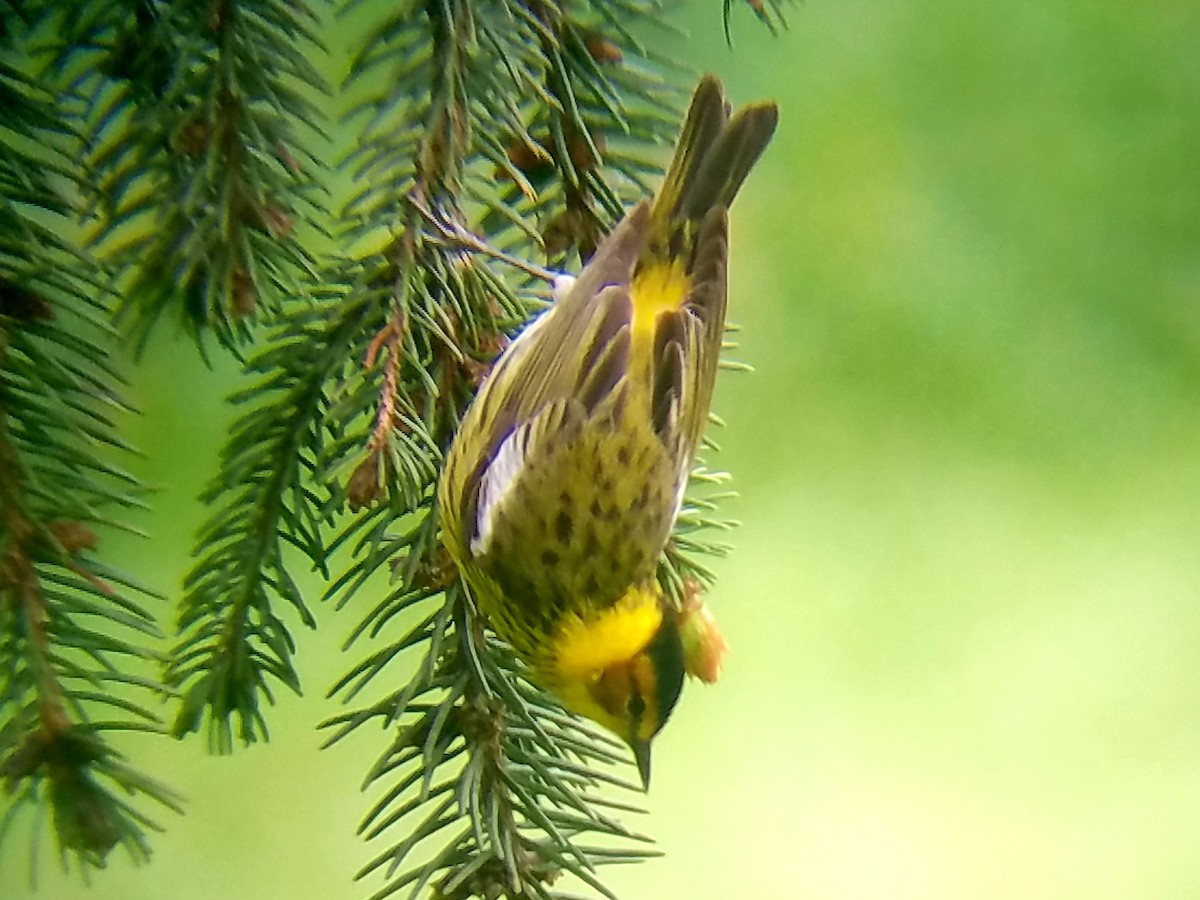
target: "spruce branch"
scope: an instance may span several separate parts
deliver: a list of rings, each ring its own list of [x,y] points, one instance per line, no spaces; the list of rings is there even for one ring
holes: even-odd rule
[[[441,453],[496,355],[543,300],[552,269],[583,263],[632,199],[648,195],[684,98],[671,61],[640,41],[634,22],[667,30],[659,0],[405,0],[382,10],[355,54],[344,90],[357,140],[342,165],[356,183],[341,212],[343,258],[317,262],[304,235],[324,231],[321,98],[329,91],[311,58],[325,53],[317,14],[300,0],[84,0],[68,5],[36,1],[0,5],[0,414],[0,760],[9,795],[0,840],[25,809],[50,808],[62,851],[87,871],[120,842],[138,860],[148,855],[146,800],[177,810],[178,797],[123,762],[109,733],[164,730],[141,696],[181,692],[174,735],[205,729],[215,750],[267,738],[266,706],[278,685],[301,690],[291,623],[316,627],[294,569],[309,565],[327,580],[325,601],[357,606],[389,570],[393,580],[361,613],[347,643],[371,645],[329,693],[354,707],[328,721],[331,743],[368,723],[384,727],[386,746],[365,782],[383,793],[362,823],[363,836],[385,846],[359,875],[383,880],[375,896],[567,897],[553,885],[565,873],[607,897],[599,866],[656,856],[648,840],[617,820],[640,809],[624,797],[625,746],[570,715],[528,679],[513,653],[484,629],[440,545],[434,496]],[[128,408],[115,391],[113,310],[140,349],[165,316],[239,354],[251,339],[260,345],[244,364],[251,383],[232,399],[242,409],[205,500],[214,510],[198,539],[163,686],[147,669],[159,661],[153,617],[130,597],[151,593],[95,557],[98,542],[143,495],[137,481],[112,460],[128,450],[115,430]],[[716,525],[721,475],[697,469],[693,482],[719,486],[686,503],[659,574],[668,595],[683,605],[711,578],[695,555],[722,550],[699,533]],[[16,36],[49,38],[55,61],[31,79],[42,52],[10,53]],[[62,235],[89,220],[99,264]],[[779,0],[748,4],[769,27],[782,22]],[[398,681],[403,687],[371,700],[377,684]]]
[[[327,577],[324,600],[344,609],[372,593],[345,645],[370,644],[329,693],[351,707],[326,722],[332,744],[369,723],[385,729],[385,746],[365,782],[383,793],[362,821],[363,836],[384,846],[358,874],[381,882],[374,897],[564,897],[554,879],[568,873],[600,895],[612,897],[597,872],[602,865],[642,860],[657,852],[617,818],[640,811],[620,793],[635,788],[615,773],[628,764],[625,746],[571,715],[528,679],[512,651],[485,631],[440,544],[435,495],[441,454],[497,353],[544,299],[531,285],[555,274],[528,260],[539,252],[557,266],[585,260],[631,199],[649,194],[663,148],[675,138],[684,92],[626,26],[631,21],[658,22],[658,4],[639,0],[596,0],[569,5],[537,0],[414,0],[389,7],[369,26],[342,86],[356,138],[341,165],[354,182],[340,215],[345,256],[326,268],[313,306],[284,312],[246,369],[257,381],[234,398],[243,408],[206,499],[218,509],[200,534],[167,678],[185,694],[175,734],[207,727],[211,744],[223,750],[266,737],[272,682],[300,689],[288,619],[314,624],[290,572],[299,561]],[[716,494],[687,502],[659,578],[680,603],[710,577],[693,555],[720,550],[694,533],[715,523]],[[698,469],[696,483],[720,483],[722,477]],[[377,684],[401,684],[378,697]]]
[[[315,621],[283,558],[286,543],[297,547],[317,565],[323,565],[326,551],[309,483],[325,438],[319,424],[329,403],[328,385],[337,381],[363,332],[365,303],[335,303],[292,312],[280,329],[273,344],[247,364],[250,373],[268,375],[264,382],[232,398],[248,409],[235,424],[221,463],[221,473],[203,497],[210,504],[222,503],[200,533],[195,554],[197,563],[187,578],[177,624],[180,637],[170,659],[166,681],[184,691],[182,706],[171,731],[177,736],[199,729],[207,713],[210,746],[225,753],[232,749],[235,717],[237,738],[246,744],[268,737],[260,702],[271,701],[271,680],[299,692],[301,680],[292,662],[294,644],[286,625],[273,606],[273,597],[290,606],[306,626],[315,627]]]
[[[147,801],[179,811],[178,796],[127,764],[110,739],[115,731],[161,731],[159,719],[138,697],[161,694],[163,688],[152,676],[137,674],[157,663],[159,634],[152,615],[128,595],[153,594],[94,555],[105,533],[120,527],[119,510],[143,506],[138,481],[110,460],[113,454],[130,450],[115,433],[116,416],[130,412],[113,387],[121,381],[110,365],[116,335],[107,324],[108,301],[97,266],[64,237],[74,207],[61,186],[68,184],[77,136],[61,122],[52,91],[17,67],[0,66],[0,289],[0,673],[0,771],[6,787],[0,842],[22,816],[49,808],[61,855],[84,871],[103,865],[111,849],[121,843],[137,862],[149,857],[148,831],[159,827],[144,810]]]
[[[408,406],[422,413],[420,433],[434,449],[444,447],[508,329],[528,313],[504,274],[552,280],[553,273],[517,260],[538,245],[560,261],[572,250],[584,258],[623,209],[614,182],[632,196],[647,190],[638,177],[654,165],[628,153],[610,170],[604,165],[602,127],[665,143],[678,121],[664,112],[681,93],[654,77],[610,79],[603,66],[638,54],[603,37],[600,20],[577,18],[552,3],[425,3],[423,21],[396,17],[380,25],[352,69],[351,81],[392,65],[396,83],[383,82],[353,110],[366,119],[364,136],[347,162],[365,185],[346,205],[353,232],[366,234],[395,217],[405,225],[379,263],[387,273],[378,302],[403,305],[371,344],[370,361],[404,334],[423,350],[409,379],[384,378],[375,423],[396,404],[396,384],[407,386]],[[552,883],[568,872],[603,896],[612,896],[596,872],[600,865],[641,860],[657,853],[612,815],[638,807],[611,797],[606,788],[636,789],[609,770],[627,762],[623,745],[563,712],[557,701],[526,680],[510,650],[485,633],[439,544],[431,477],[401,518],[369,511],[348,524],[336,543],[357,539],[354,563],[326,591],[341,607],[350,603],[385,560],[391,560],[395,585],[362,619],[350,638],[395,636],[351,668],[330,693],[351,702],[381,680],[416,663],[402,688],[329,720],[333,743],[367,723],[378,723],[394,736],[366,779],[384,792],[359,829],[366,838],[386,845],[358,874],[383,880],[373,897],[418,896],[430,885],[435,898],[559,896]],[[391,498],[394,478],[376,479],[376,429],[367,441],[369,475],[352,485],[370,484]],[[414,90],[419,99],[400,111],[390,98]],[[474,230],[466,225],[466,210],[481,210]],[[395,139],[406,141],[403,156],[388,151]],[[405,456],[394,467],[411,470],[415,460]],[[509,136],[507,145],[496,138],[497,121]],[[375,501],[381,494],[354,494],[359,501]],[[409,116],[423,116],[424,126],[415,129]],[[428,38],[412,34],[422,24]]]
[[[324,230],[319,177],[323,167],[309,146],[322,136],[322,113],[314,101],[329,90],[309,56],[326,50],[318,34],[319,18],[305,3],[292,0],[214,0],[210,4],[164,0],[88,0],[63,18],[59,76],[79,100],[77,116],[89,139],[88,163],[98,196],[99,224],[93,239],[119,273],[123,297],[116,313],[141,350],[158,320],[170,313],[199,340],[208,333],[230,350],[250,339],[253,324],[273,321],[288,299],[303,295],[316,278],[317,262],[301,240],[297,225]]]
[[[569,872],[605,896],[612,897],[595,872],[600,865],[637,861],[657,854],[646,837],[628,829],[606,811],[639,812],[638,806],[612,798],[611,788],[636,792],[637,787],[607,772],[623,759],[623,745],[561,710],[556,702],[525,680],[520,665],[508,648],[486,634],[459,587],[455,585],[402,643],[429,647],[415,675],[404,688],[361,710],[331,719],[326,725],[338,729],[333,740],[374,719],[394,728],[394,737],[367,777],[367,785],[379,783],[386,788],[359,828],[368,840],[399,834],[358,873],[361,878],[382,872],[385,884],[371,896],[376,900],[404,891],[411,898],[433,883],[433,897],[445,898],[558,895],[550,887],[561,874]],[[409,862],[418,843],[436,836],[445,843],[441,852],[421,862]],[[622,843],[605,846],[589,845],[598,836]],[[429,598],[414,595],[411,602],[424,605]]]

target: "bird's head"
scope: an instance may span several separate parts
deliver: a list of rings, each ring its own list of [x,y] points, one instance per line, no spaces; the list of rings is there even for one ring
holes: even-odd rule
[[[551,686],[570,710],[596,721],[626,741],[633,751],[644,787],[648,787],[650,771],[650,743],[669,717],[680,695],[685,675],[684,656],[676,616],[664,607],[657,584],[650,587],[632,588],[617,604],[586,619],[573,619],[559,634]]]

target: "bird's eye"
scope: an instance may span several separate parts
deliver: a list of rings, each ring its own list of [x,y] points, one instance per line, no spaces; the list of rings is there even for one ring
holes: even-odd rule
[[[646,710],[646,703],[642,695],[635,690],[628,702],[627,708],[629,717],[632,721],[640,721]]]

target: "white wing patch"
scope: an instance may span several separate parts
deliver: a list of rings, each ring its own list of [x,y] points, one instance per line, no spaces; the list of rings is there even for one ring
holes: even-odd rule
[[[488,550],[499,509],[517,481],[525,466],[532,423],[527,423],[512,432],[501,444],[491,462],[481,476],[476,512],[474,535],[470,542],[470,551],[473,556],[483,555]]]
[[[560,273],[553,279],[552,286],[552,294],[555,301],[560,302],[568,295],[575,284],[577,278],[567,273]]]
[[[676,492],[676,499],[674,511],[671,521],[672,530],[679,517],[684,503],[686,490],[689,482],[688,472],[685,470],[680,477],[680,482],[677,487]]]

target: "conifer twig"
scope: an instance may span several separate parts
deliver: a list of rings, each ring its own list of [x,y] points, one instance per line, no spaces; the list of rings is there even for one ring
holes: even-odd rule
[[[496,248],[474,235],[460,224],[452,220],[448,221],[437,216],[420,202],[415,195],[409,198],[409,203],[440,236],[452,245],[473,251],[503,263],[536,279],[552,283],[562,274],[537,265]]]
[[[172,733],[206,730],[214,750],[265,739],[274,689],[301,690],[291,623],[317,624],[294,573],[299,560],[326,580],[325,600],[361,607],[349,642],[371,644],[330,692],[353,706],[330,719],[331,742],[369,722],[385,728],[384,748],[365,781],[382,792],[361,831],[385,847],[360,873],[381,880],[375,897],[430,892],[438,899],[563,896],[555,879],[568,876],[609,898],[599,867],[644,860],[657,852],[617,817],[640,811],[623,797],[624,745],[563,711],[476,615],[439,540],[435,497],[441,453],[496,356],[538,306],[529,280],[556,281],[554,269],[582,264],[631,200],[646,196],[659,169],[654,151],[674,138],[682,93],[644,28],[668,28],[659,0],[417,0],[373,6],[341,92],[352,104],[353,146],[342,166],[355,180],[340,216],[342,257],[319,261],[310,238],[327,234],[321,192],[324,22],[304,0],[84,0],[0,6],[0,51],[42,28],[59,42],[56,62],[37,81],[0,58],[0,613],[0,771],[11,791],[0,838],[24,808],[50,808],[61,847],[85,869],[99,865],[118,842],[142,860],[153,824],[130,795],[177,809],[176,795],[125,764],[107,739],[107,729],[163,731],[155,713],[135,702],[137,691],[182,695]],[[241,411],[204,500],[211,507],[178,608],[177,634],[162,683],[137,667],[159,663],[154,619],[127,595],[148,590],[102,565],[92,552],[116,508],[140,506],[142,488],[107,456],[125,451],[110,413],[127,410],[114,391],[112,307],[141,347],[164,316],[178,318],[200,346],[209,334],[244,361],[248,384],[231,399]],[[687,501],[658,576],[672,597],[711,577],[694,555],[721,550],[697,533],[718,524],[712,496]],[[88,253],[63,237],[74,226],[94,228]],[[775,23],[779,0],[749,6]]]
[[[142,506],[140,485],[106,456],[129,449],[116,435],[113,414],[128,410],[113,388],[118,379],[110,363],[116,337],[105,321],[108,297],[94,262],[63,236],[74,210],[65,186],[77,177],[69,162],[78,136],[61,118],[52,89],[17,69],[0,66],[0,271],[0,672],[0,774],[6,786],[0,843],[17,833],[13,825],[27,812],[37,822],[48,809],[63,860],[86,872],[103,865],[111,850],[120,843],[137,862],[149,857],[148,831],[160,827],[143,810],[146,799],[178,811],[180,799],[170,790],[127,765],[108,739],[112,731],[162,731],[157,715],[138,702],[137,692],[163,694],[162,686],[136,668],[156,661],[159,635],[152,616],[126,594],[151,593],[128,577],[105,567],[94,553],[105,530],[118,526],[112,509]],[[29,829],[36,847],[38,828]]]

